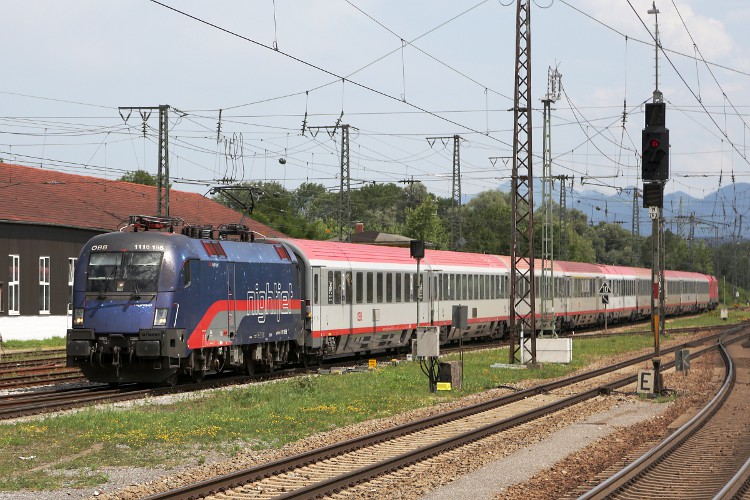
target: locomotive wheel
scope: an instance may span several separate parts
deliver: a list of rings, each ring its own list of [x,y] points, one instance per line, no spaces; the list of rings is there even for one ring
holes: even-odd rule
[[[246,353],[243,359],[244,366],[244,370],[247,375],[254,375],[256,371],[256,364],[254,360],[250,359],[250,355]]]
[[[172,374],[166,379],[165,380],[163,384],[166,386],[170,387],[174,387],[177,385],[178,381],[178,375],[176,372]]]

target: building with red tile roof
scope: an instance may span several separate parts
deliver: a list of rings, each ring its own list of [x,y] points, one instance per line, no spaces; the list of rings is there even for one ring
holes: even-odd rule
[[[0,163],[0,264],[0,284],[0,339],[64,336],[72,286],[72,270],[81,248],[90,238],[98,234],[114,231],[126,226],[131,215],[157,215],[157,187],[4,163]],[[171,189],[169,197],[170,216],[181,219],[190,225],[214,225],[242,222],[258,235],[270,237],[285,237],[282,233],[248,218],[242,219],[242,214],[199,194]]]
[[[157,215],[157,187],[59,172],[51,170],[0,163],[0,222],[12,222],[65,227],[107,232],[117,230],[126,223],[130,215]],[[190,225],[209,225],[217,226],[224,223],[238,223],[243,215],[201,195],[172,189],[170,193],[170,216],[181,218]],[[283,234],[255,221],[247,219],[243,222],[253,231],[269,237],[285,236]]]

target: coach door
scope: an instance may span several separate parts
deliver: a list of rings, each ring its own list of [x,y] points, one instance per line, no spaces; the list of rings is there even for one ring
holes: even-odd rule
[[[423,300],[428,303],[428,317],[424,319],[430,325],[434,325],[436,315],[435,311],[439,305],[437,302],[437,277],[431,269],[427,269],[424,273],[423,288]]]
[[[312,293],[311,316],[311,330],[314,332],[320,332],[322,329],[322,305],[324,298],[326,295],[325,281],[322,276],[320,267],[314,267],[312,270]]]

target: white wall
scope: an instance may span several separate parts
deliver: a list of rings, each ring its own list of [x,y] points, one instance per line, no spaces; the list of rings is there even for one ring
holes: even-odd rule
[[[21,340],[42,339],[54,337],[65,337],[67,329],[71,326],[71,316],[49,315],[43,315],[41,316],[0,316],[0,331],[3,341],[12,340]]]

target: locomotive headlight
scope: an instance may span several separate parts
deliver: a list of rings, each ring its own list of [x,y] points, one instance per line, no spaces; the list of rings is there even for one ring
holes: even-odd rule
[[[169,309],[167,308],[157,308],[155,312],[154,322],[154,326],[165,326],[167,322],[167,318]]]
[[[82,326],[84,321],[84,309],[82,308],[75,308],[73,312],[73,325],[78,326]]]

